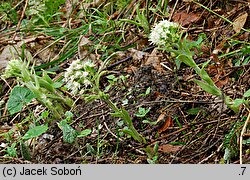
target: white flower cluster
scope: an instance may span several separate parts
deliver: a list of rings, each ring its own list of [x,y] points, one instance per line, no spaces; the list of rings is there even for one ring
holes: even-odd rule
[[[149,41],[150,41],[154,44],[160,46],[164,45],[168,39],[169,35],[171,35],[172,31],[171,33],[170,28],[177,30],[179,28],[179,24],[172,22],[171,22],[167,20],[163,20],[156,24],[155,26],[151,31],[150,35],[149,36]]]
[[[76,94],[79,92],[83,85],[86,87],[91,85],[91,83],[87,78],[89,74],[88,69],[94,67],[94,64],[90,61],[82,61],[78,59],[78,60],[73,61],[68,68],[67,67],[65,74],[64,72],[64,77],[63,81],[66,82],[65,88],[66,87],[70,90],[72,94]]]
[[[25,63],[20,60],[14,59],[13,59],[9,61],[6,67],[3,75],[2,76],[2,77],[7,78],[17,75],[19,75],[21,73],[21,69],[24,65],[25,67]]]

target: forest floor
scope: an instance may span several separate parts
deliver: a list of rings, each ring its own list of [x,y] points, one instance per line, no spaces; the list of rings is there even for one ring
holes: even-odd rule
[[[217,86],[226,95],[234,99],[242,99],[244,94],[250,87],[249,62],[250,58],[249,27],[250,2],[241,0],[212,1],[201,0],[196,3],[190,0],[164,1],[108,1],[102,0],[90,2],[78,1],[72,4],[67,1],[60,0],[52,5],[48,3],[44,6],[52,11],[46,11],[47,14],[39,14],[39,8],[41,4],[35,6],[29,1],[4,0],[0,8],[0,68],[2,74],[8,62],[15,57],[27,58],[31,57],[37,73],[46,70],[53,81],[59,80],[65,70],[73,60],[88,58],[92,60],[100,67],[101,62],[114,53],[107,66],[108,73],[100,78],[100,89],[108,93],[111,101],[119,107],[123,107],[132,118],[135,129],[146,139],[146,143],[138,142],[122,131],[126,126],[122,119],[111,116],[112,111],[108,105],[100,99],[87,103],[83,97],[72,94],[61,86],[60,92],[73,99],[74,103],[69,112],[74,113],[69,126],[79,131],[90,129],[91,133],[83,137],[76,138],[73,143],[65,142],[64,135],[58,124],[60,120],[54,120],[48,124],[48,130],[41,135],[27,140],[22,138],[33,125],[43,125],[52,116],[50,110],[36,101],[32,101],[19,112],[12,114],[8,111],[7,103],[12,89],[19,83],[17,78],[0,79],[0,96],[1,100],[0,119],[0,163],[69,163],[142,164],[147,163],[198,164],[241,163],[250,163],[250,155],[249,110],[246,104],[240,105],[240,110],[236,113],[226,106],[223,100],[205,91],[192,80],[198,77],[194,69],[183,64],[178,69],[173,58],[169,53],[158,49],[149,42],[148,35],[156,23],[164,19],[179,23],[188,34],[188,39],[196,41],[202,34],[203,38],[202,47],[195,50],[194,60],[199,65],[209,61],[206,70]],[[23,149],[29,153],[31,157],[24,156]],[[50,113],[45,117],[40,116],[44,111]]]

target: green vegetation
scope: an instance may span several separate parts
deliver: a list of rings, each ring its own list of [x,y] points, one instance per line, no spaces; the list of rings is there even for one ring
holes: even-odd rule
[[[230,163],[239,159],[241,164],[250,152],[246,150],[250,140],[243,135],[249,130],[249,106],[250,88],[247,82],[250,56],[249,29],[245,14],[235,14],[225,18],[223,9],[219,14],[213,9],[220,9],[221,4],[216,2],[212,5],[205,1],[188,3],[184,2],[175,3],[167,1],[152,2],[148,1],[97,1],[31,0],[26,1],[6,0],[0,5],[0,55],[3,60],[0,64],[1,75],[0,88],[1,97],[0,106],[0,137],[1,145],[0,154],[2,162],[18,158],[36,163],[45,162],[47,155],[42,153],[44,149],[50,150],[57,149],[49,142],[53,142],[64,151],[67,144],[71,146],[70,152],[63,152],[62,163],[73,162],[72,157],[77,157],[77,163],[91,163],[95,157],[96,164],[106,158],[105,163],[125,163],[134,162],[155,164],[156,163],[198,163],[202,162],[217,163]],[[190,13],[177,9],[190,6]],[[193,152],[192,156],[187,158],[184,154]],[[125,154],[129,160],[120,160]],[[236,3],[246,11],[240,1]],[[217,23],[221,26],[214,31],[212,30],[218,26],[213,23]],[[42,157],[35,158],[40,153]],[[219,144],[223,146],[221,151]],[[212,154],[216,150],[217,154]]]

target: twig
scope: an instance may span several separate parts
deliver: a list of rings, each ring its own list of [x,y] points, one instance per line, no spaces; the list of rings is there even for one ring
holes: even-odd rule
[[[104,124],[104,125],[110,134],[116,138],[120,140],[118,141],[123,141],[123,139],[121,138],[117,138],[119,137],[115,135],[108,127],[105,121]]]
[[[24,8],[22,12],[20,20],[18,22],[17,26],[16,31],[13,37],[13,42],[15,39],[16,35],[19,30],[20,32],[20,26],[22,21],[24,17],[24,15],[28,5],[28,1],[30,0],[26,0]]]
[[[132,59],[132,56],[129,56],[125,58],[112,64],[103,70],[109,70],[118,65],[124,62],[128,61]]]
[[[168,103],[188,103],[203,104],[209,104],[222,103],[222,100],[210,101],[201,101],[185,100],[177,100],[179,99],[174,100],[168,99],[170,100],[164,100],[154,101],[146,102],[142,102],[140,106],[142,106],[148,104],[161,103],[165,103],[163,102]]]
[[[242,154],[243,156],[242,149],[243,139],[244,133],[246,130],[246,128],[250,120],[250,111],[247,118],[247,120],[245,122],[241,132],[240,139],[240,164],[242,164]]]
[[[104,125],[110,134],[114,136],[114,137],[119,139],[119,141],[123,141],[123,139],[122,138],[118,138],[108,127],[105,121],[104,124]],[[132,145],[128,144],[128,147],[132,148],[139,153],[143,155],[145,154],[145,153],[133,147]]]
[[[160,140],[165,139],[171,136],[179,133],[189,128],[187,125],[186,127],[184,127],[180,129],[166,135],[160,137],[154,140],[152,140],[152,141],[142,145],[141,145],[136,148],[142,148],[155,143],[156,142]],[[127,151],[128,152],[131,150]]]
[[[180,0],[177,0],[175,3],[174,7],[169,18],[169,22],[171,20],[174,13],[177,5],[179,1]]]
[[[198,164],[201,164],[207,161],[211,158],[216,154],[220,152],[221,148],[223,147],[223,143],[221,143],[221,145],[217,148],[218,149],[206,158],[199,162]]]

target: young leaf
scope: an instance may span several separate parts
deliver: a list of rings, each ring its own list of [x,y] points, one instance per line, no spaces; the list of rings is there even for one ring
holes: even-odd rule
[[[250,89],[246,91],[243,96],[246,98],[250,96]]]
[[[24,140],[30,139],[31,138],[35,138],[46,132],[48,130],[48,126],[43,125],[41,126],[36,126],[33,128],[27,131],[25,135],[23,137]]]
[[[244,100],[242,99],[237,99],[239,98],[235,99],[236,100],[232,101],[232,104],[227,104],[229,108],[231,108],[236,114],[239,110],[240,105],[244,103]]]
[[[152,88],[148,87],[145,93],[145,95],[149,95],[151,90],[151,89]]]
[[[66,142],[70,143],[70,144],[74,142],[77,136],[77,131],[69,125],[67,124],[65,120],[64,120],[59,123],[58,124],[59,128],[63,131],[63,138]]]
[[[194,68],[198,67],[197,66],[193,59],[187,56],[188,55],[181,54],[177,56],[177,59],[189,66]]]
[[[135,116],[139,117],[143,117],[147,115],[146,114],[150,111],[150,108],[146,109],[141,107],[139,107],[138,113],[135,113]]]
[[[201,69],[200,74],[199,74],[202,79],[203,80],[208,84],[211,86],[215,86],[214,83],[210,77],[204,69]]]
[[[31,160],[30,150],[29,149],[23,142],[24,141],[20,141],[20,148],[22,157],[26,160]]]
[[[15,145],[16,147],[16,143],[14,143],[10,146],[12,147],[7,147],[6,153],[7,152],[9,156],[13,157],[17,157],[17,153],[16,149]]]
[[[193,115],[197,115],[201,109],[202,108],[196,107],[198,108],[192,108],[187,110],[188,114]]]
[[[89,135],[89,133],[90,135],[92,131],[90,129],[86,129],[82,131],[81,131],[79,135],[76,136],[79,137],[84,137]]]
[[[7,103],[7,108],[11,115],[16,113],[22,110],[23,106],[29,103],[35,96],[33,92],[32,92],[28,89],[24,87],[16,86],[15,86],[11,92],[10,95],[9,99]]]
[[[194,79],[193,81],[199,85],[203,90],[209,93],[217,96],[221,96],[221,92],[217,87],[213,86],[210,85],[201,81]]]
[[[64,84],[60,82],[59,82],[55,82],[51,85],[55,88],[59,88]]]

